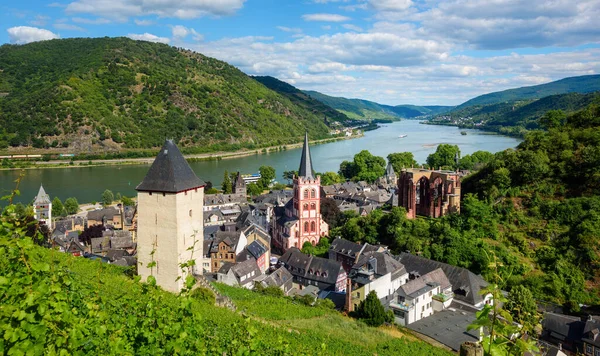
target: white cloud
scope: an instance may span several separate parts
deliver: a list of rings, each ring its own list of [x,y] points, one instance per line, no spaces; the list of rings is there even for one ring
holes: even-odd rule
[[[52,26],[55,28],[61,30],[72,31],[85,32],[85,28],[84,30],[83,28],[72,24],[62,23],[56,23]]]
[[[134,22],[136,25],[141,26],[149,26],[154,24],[154,21],[150,20],[143,20],[135,19]]]
[[[167,44],[170,42],[170,39],[165,37],[160,37],[153,34],[148,33],[140,34],[131,34],[131,33],[127,35],[127,37],[136,40],[140,40],[145,41],[162,43]]]
[[[369,0],[369,5],[373,8],[380,11],[402,11],[408,9],[412,4],[412,0]]]
[[[69,13],[88,13],[115,19],[125,19],[131,16],[156,15],[163,17],[172,17],[184,19],[196,18],[209,15],[218,16],[232,15],[243,6],[245,0],[78,0],[69,3],[65,10]]]
[[[87,24],[98,25],[111,23],[111,20],[104,18],[99,18],[91,19],[79,17],[73,17],[71,20],[76,23]]]
[[[343,24],[342,27],[349,30],[357,32],[363,32],[364,30],[360,27],[355,25],[349,24]]]
[[[343,22],[351,20],[349,17],[337,14],[317,13],[313,14],[306,14],[301,17],[306,21],[311,21],[332,22]]]
[[[24,26],[15,26],[17,27],[12,27],[7,30],[11,43],[24,44],[38,41],[54,39],[59,38],[58,35],[48,30],[34,27]]]
[[[173,37],[177,40],[182,40],[186,38],[187,36],[192,35],[192,38],[196,41],[202,41],[204,37],[192,28],[188,28],[184,26],[180,25],[173,25],[175,26],[171,26],[172,32]]]
[[[276,26],[276,28],[280,30],[285,32],[296,33],[301,33],[302,31],[302,29],[300,28],[293,28],[282,26]]]

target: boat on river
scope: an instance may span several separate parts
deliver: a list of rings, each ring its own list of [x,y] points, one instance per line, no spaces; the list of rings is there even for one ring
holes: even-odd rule
[[[400,137],[398,138],[403,138],[407,137],[407,134],[403,134],[398,136]]]

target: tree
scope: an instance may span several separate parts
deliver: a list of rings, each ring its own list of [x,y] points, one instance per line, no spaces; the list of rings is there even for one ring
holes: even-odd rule
[[[109,206],[113,203],[114,199],[114,194],[108,189],[104,191],[102,195],[102,204],[104,207],[108,207]]]
[[[535,326],[539,323],[539,316],[537,310],[537,305],[531,291],[522,285],[517,285],[510,290],[505,307],[512,315],[515,321],[521,324]]]
[[[378,156],[374,156],[367,150],[363,150],[354,156],[353,162],[343,161],[340,165],[339,174],[346,178],[349,178],[355,181],[365,181],[372,183],[384,175],[385,171],[386,162],[384,158]]]
[[[259,185],[260,185],[265,189],[266,189],[271,185],[271,181],[276,178],[276,172],[274,168],[270,166],[264,166],[264,165],[259,168],[259,170],[261,177],[259,181]]]
[[[61,201],[58,197],[55,197],[52,201],[52,216],[57,217],[64,216],[65,214],[65,209]]]
[[[480,150],[473,153],[474,154],[466,155],[459,160],[459,168],[463,170],[472,170],[481,168],[485,164],[492,160],[494,156],[492,153],[485,151]]]
[[[370,291],[365,300],[360,303],[356,311],[356,316],[360,319],[364,321],[367,325],[376,327],[382,325],[386,320],[386,313],[383,306],[379,300],[375,291]]]
[[[289,185],[291,182],[298,173],[298,171],[292,170],[288,171],[284,171],[283,174],[283,178],[287,180]]]
[[[331,198],[322,198],[320,205],[321,215],[330,228],[337,226],[341,214],[340,210],[335,201]]]
[[[387,156],[388,161],[391,163],[393,168],[395,172],[400,172],[402,168],[408,168],[416,166],[417,164],[416,160],[415,160],[412,152],[402,152],[400,153],[392,153]]]
[[[324,186],[340,183],[344,182],[344,178],[341,177],[338,173],[334,172],[326,172],[322,174],[317,174],[321,176],[321,185]]]
[[[73,197],[72,197],[65,199],[64,207],[68,215],[76,214],[79,210],[79,205],[77,199]]]
[[[225,194],[231,194],[232,192],[232,182],[230,176],[230,175],[226,169],[224,172],[224,173],[222,185],[222,192]]]
[[[134,206],[135,204],[133,200],[133,199],[130,198],[125,196],[122,196],[121,200],[124,206]]]
[[[547,130],[560,127],[564,125],[566,121],[566,117],[565,113],[561,110],[549,110],[544,116],[539,119],[539,123],[541,127]]]
[[[460,156],[460,148],[456,145],[444,144],[440,144],[437,148],[435,153],[431,154],[427,157],[427,162],[428,166],[432,169],[437,169],[440,167],[456,167],[455,159],[457,154]]]
[[[263,189],[262,187],[255,183],[251,183],[247,185],[247,193],[252,196],[260,195],[263,191]]]

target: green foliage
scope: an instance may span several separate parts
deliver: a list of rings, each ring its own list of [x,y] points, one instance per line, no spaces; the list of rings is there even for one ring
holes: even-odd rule
[[[111,190],[106,189],[103,193],[101,198],[102,204],[104,207],[108,207],[109,206],[113,203],[114,199],[114,195]]]
[[[263,187],[255,183],[251,183],[247,185],[247,192],[250,196],[254,196],[262,194],[263,190],[264,190]]]
[[[330,229],[337,226],[341,217],[341,213],[339,208],[336,203],[332,198],[321,198],[320,206],[321,216],[329,226]]]
[[[191,294],[190,294],[193,299],[210,304],[210,305],[214,305],[216,300],[216,297],[213,292],[209,289],[202,287],[197,287],[192,290]]]
[[[304,243],[301,250],[303,253],[313,255],[319,257],[325,257],[326,259],[329,250],[330,244],[328,237],[321,237],[318,243],[314,246],[308,241]]]
[[[506,303],[504,306],[506,310],[510,312],[516,322],[531,328],[529,331],[534,331],[535,326],[539,324],[540,317],[537,311],[537,305],[533,295],[529,289],[522,285],[518,285],[511,289],[508,295]]]
[[[353,162],[343,161],[340,165],[340,169],[339,174],[343,177],[357,181],[365,181],[372,183],[385,174],[386,161],[382,157],[374,156],[367,150],[363,150],[354,156]]]
[[[65,199],[64,207],[68,215],[76,214],[79,210],[79,204],[76,198],[72,197]]]
[[[207,194],[214,194],[219,193],[219,190],[213,187],[207,189],[205,189],[204,193]]]
[[[229,172],[226,170],[225,169],[224,173],[221,191],[225,194],[231,194],[232,192],[232,183]]]
[[[288,171],[284,171],[283,174],[283,178],[287,180],[288,180],[288,184],[291,184],[291,182],[298,173],[298,171],[292,170]]]
[[[127,39],[128,38],[75,38],[37,42],[24,45],[7,45],[0,47],[0,66],[3,70],[0,84],[8,95],[0,100],[4,132],[0,132],[0,141],[15,146],[30,146],[44,148],[55,146],[72,147],[81,144],[100,151],[104,140],[112,141],[124,150],[140,150],[162,146],[166,132],[183,149],[187,148],[195,153],[262,147],[300,142],[306,129],[313,139],[328,138],[329,133],[322,114],[294,104],[287,98],[267,88],[226,63],[189,51],[162,44]]]
[[[338,173],[334,172],[326,172],[322,174],[318,173],[316,174],[321,176],[321,185],[324,186],[331,185],[339,183],[343,183],[345,181],[343,177],[341,177]]]
[[[134,200],[131,198],[124,196],[122,196],[121,199],[122,204],[125,206],[134,206],[135,204]]]
[[[487,163],[492,160],[494,155],[492,153],[485,151],[477,151],[469,155],[466,155],[460,158],[459,163],[459,168],[462,170],[476,170],[481,168]]]
[[[258,185],[264,187],[262,188],[266,189],[271,185],[271,181],[276,178],[276,172],[274,168],[270,166],[264,166],[264,165],[258,168],[261,175],[261,177],[259,180]]]
[[[58,197],[55,197],[52,201],[52,209],[51,213],[53,217],[57,218],[66,215],[65,213],[66,213],[65,209],[61,201]]]
[[[363,301],[359,305],[356,311],[357,318],[363,321],[370,326],[379,326],[383,324],[388,318],[385,311],[383,306],[379,300],[375,291],[371,291]]]
[[[418,165],[412,153],[413,152],[402,152],[400,153],[392,153],[387,156],[388,161],[391,163],[394,170],[398,174],[404,168],[410,168]]]
[[[435,153],[430,154],[427,158],[427,165],[432,169],[438,169],[441,167],[445,167],[456,168],[456,155],[460,156],[460,150],[457,145],[443,144],[438,145]]]

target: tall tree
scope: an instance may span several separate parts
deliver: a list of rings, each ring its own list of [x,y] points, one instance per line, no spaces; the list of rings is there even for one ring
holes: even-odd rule
[[[222,187],[222,192],[225,194],[231,194],[232,192],[232,182],[230,176],[230,175],[227,170],[225,170],[223,178]]]
[[[355,181],[366,181],[373,184],[379,177],[384,176],[386,163],[385,159],[381,157],[372,155],[368,150],[363,150],[354,156],[353,162],[344,161],[340,164],[340,168],[339,172],[343,177],[351,179]]]
[[[335,184],[344,182],[344,178],[343,178],[338,174],[335,172],[326,172],[322,174],[317,174],[321,176],[321,185],[323,186]]]
[[[388,161],[392,164],[394,171],[398,174],[402,168],[409,168],[417,165],[417,163],[413,156],[412,152],[401,152],[399,153],[392,153],[387,156]]]
[[[427,163],[430,169],[437,169],[440,167],[449,167],[456,168],[456,156],[459,155],[460,157],[460,150],[457,145],[443,144],[438,145],[435,153],[431,154],[427,157]]]
[[[294,170],[289,170],[291,171],[284,171],[283,174],[283,178],[287,180],[289,185],[290,183],[291,185],[291,181],[295,178],[293,177],[298,174],[298,171]]]
[[[102,197],[102,204],[104,207],[108,207],[109,206],[113,203],[114,199],[114,195],[113,192],[107,189],[103,192]]]
[[[66,211],[69,215],[76,214],[79,210],[79,204],[76,198],[72,197],[65,199],[64,207]]]
[[[276,172],[274,168],[270,166],[266,166],[264,165],[259,168],[259,170],[261,177],[259,181],[260,185],[265,189],[269,188],[270,184],[271,186],[271,182],[276,176]]]
[[[331,198],[322,198],[321,201],[320,206],[322,218],[327,222],[330,228],[337,226],[341,214],[340,210],[335,201]]]
[[[65,214],[65,210],[63,205],[61,201],[58,197],[55,197],[52,201],[52,215],[53,217],[57,217],[64,216]]]
[[[356,311],[357,317],[365,322],[368,326],[380,326],[385,322],[386,318],[386,314],[383,306],[379,300],[375,291],[370,291],[365,300],[360,303]]]

